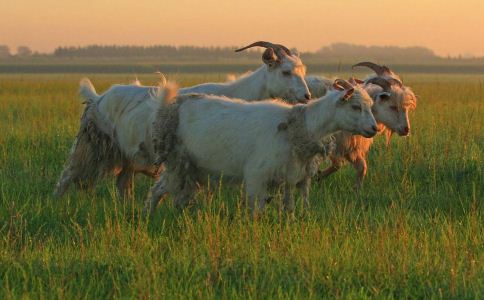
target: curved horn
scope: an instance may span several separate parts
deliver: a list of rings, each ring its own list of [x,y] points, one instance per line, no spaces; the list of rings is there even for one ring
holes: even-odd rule
[[[343,79],[336,79],[334,82],[339,85],[343,87],[346,90],[353,88],[353,85],[347,81]]]
[[[381,77],[375,77],[373,78],[372,78],[367,81],[366,80],[366,84],[374,84],[379,86],[383,88],[384,91],[388,91],[391,89],[391,85],[392,85],[388,80]]]
[[[155,72],[156,75],[157,73],[160,77],[161,82],[161,86],[164,86],[162,87],[166,86],[167,82],[167,80],[163,73],[162,73],[159,71]]]
[[[390,73],[391,75],[391,72],[389,68],[385,66],[381,66],[377,64],[370,62],[361,62],[352,66],[353,70],[356,67],[367,67],[371,69],[379,76],[381,76]]]
[[[349,79],[349,83],[351,83],[353,85],[364,84],[364,81],[354,77],[350,77]]]
[[[292,55],[290,50],[286,47],[282,45],[278,44],[274,44],[269,42],[263,41],[258,41],[242,48],[236,49],[235,52],[239,52],[248,49],[248,48],[257,47],[271,48],[275,51],[278,56],[282,56],[282,54],[281,49],[285,54],[290,55]]]
[[[289,49],[283,45],[279,44],[277,44],[275,45],[279,47],[283,50],[284,50],[285,53],[290,56],[291,54],[292,56],[292,52],[289,50],[291,49]]]
[[[391,85],[396,85],[400,87],[401,88],[403,88],[403,83],[399,80],[395,78],[386,78],[387,81],[389,81]]]

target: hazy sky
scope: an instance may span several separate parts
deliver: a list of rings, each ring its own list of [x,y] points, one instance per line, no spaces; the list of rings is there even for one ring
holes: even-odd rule
[[[0,0],[0,44],[8,44],[12,49],[20,45],[29,45],[33,50],[52,51],[56,46],[99,44],[133,44],[142,45],[163,44],[186,45],[242,45],[258,40],[266,40],[280,43],[303,50],[314,50],[334,42],[344,42],[371,45],[427,46],[440,55],[474,54],[484,56],[484,0],[417,0],[395,1],[371,0],[289,0],[245,0],[241,1],[221,0],[192,1],[186,0],[167,1],[159,0],[99,0],[95,1],[81,0]]]

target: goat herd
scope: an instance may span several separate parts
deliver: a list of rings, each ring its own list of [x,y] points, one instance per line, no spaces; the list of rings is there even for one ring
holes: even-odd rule
[[[80,189],[91,188],[104,175],[115,173],[117,189],[121,197],[132,197],[134,174],[142,173],[157,180],[146,199],[145,214],[152,214],[165,193],[170,193],[179,209],[185,207],[193,197],[195,191],[210,181],[223,179],[224,183],[244,183],[249,207],[253,213],[262,210],[270,198],[269,192],[273,187],[284,185],[283,203],[288,212],[294,209],[294,190],[298,189],[306,207],[312,177],[322,178],[338,170],[345,161],[349,161],[357,171],[356,188],[359,188],[366,173],[366,156],[376,133],[385,133],[388,142],[393,131],[404,137],[410,134],[408,111],[416,108],[416,97],[410,88],[404,85],[401,79],[387,67],[368,62],[360,62],[353,67],[368,67],[375,72],[363,81],[353,78],[331,80],[306,74],[306,69],[300,58],[283,45],[260,41],[235,51],[240,51],[257,46],[266,48],[261,57],[264,64],[255,71],[229,82],[221,83],[206,83],[178,90],[174,83],[163,81],[159,86],[143,86],[138,82],[128,85],[115,85],[99,96],[88,78],[80,82],[80,94],[85,100],[86,106],[81,119],[80,128],[54,193],[55,197],[61,197],[73,182]],[[329,156],[331,166],[319,172],[321,162]]]

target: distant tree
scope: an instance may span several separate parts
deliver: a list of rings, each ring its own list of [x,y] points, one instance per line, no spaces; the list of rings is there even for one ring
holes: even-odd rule
[[[235,47],[212,47],[157,45],[147,46],[113,45],[89,45],[80,47],[76,46],[59,47],[54,51],[53,56],[57,57],[76,58],[109,58],[154,59],[162,61],[220,61],[234,61],[242,59],[249,60],[260,60],[261,53],[261,49],[255,49],[238,53],[234,53]],[[303,59],[312,59],[320,61],[333,62],[354,62],[364,60],[370,60],[378,62],[423,62],[436,61],[442,59],[431,50],[423,47],[374,46],[368,46],[345,43],[336,43],[323,47],[315,52],[300,52]]]
[[[9,46],[5,45],[0,45],[0,58],[4,58],[12,56],[11,55],[10,51]]]
[[[26,46],[21,46],[17,47],[17,56],[23,57],[32,55],[32,52],[30,48]]]
[[[182,46],[178,47],[167,45],[141,46],[127,46],[105,45],[92,45],[83,47],[59,47],[55,49],[53,55],[57,57],[96,57],[119,58],[154,58],[158,59],[175,60],[194,59],[198,60],[203,59],[226,59],[249,58],[260,58],[260,51],[247,51],[239,53],[234,52],[235,47],[210,47]]]
[[[326,59],[345,59],[358,60],[362,59],[383,60],[387,61],[396,60],[403,60],[418,61],[436,59],[437,57],[432,50],[422,47],[408,47],[386,46],[368,46],[343,43],[336,43],[323,47],[312,55],[315,57]]]

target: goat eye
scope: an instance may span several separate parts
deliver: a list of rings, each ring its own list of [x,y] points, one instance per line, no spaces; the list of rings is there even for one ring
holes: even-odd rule
[[[398,111],[398,107],[396,106],[390,106],[390,109],[397,112]]]
[[[291,76],[291,71],[282,71],[282,74],[285,76]]]
[[[352,109],[356,111],[361,111],[361,107],[357,105],[352,105]]]

